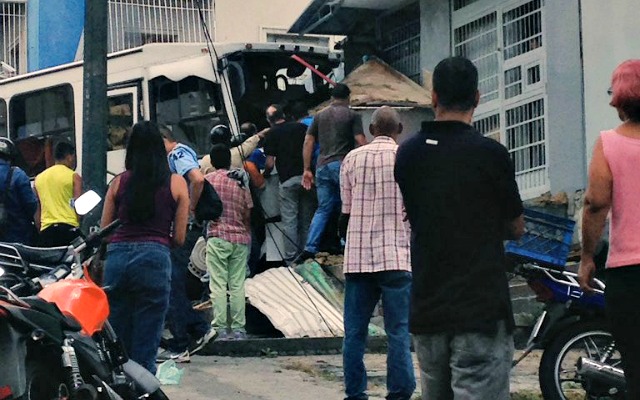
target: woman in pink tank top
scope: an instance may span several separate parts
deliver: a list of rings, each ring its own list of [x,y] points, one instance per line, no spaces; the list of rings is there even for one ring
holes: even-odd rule
[[[594,253],[604,227],[607,215],[611,213],[606,282],[606,310],[610,328],[622,357],[627,385],[627,399],[640,399],[640,118],[640,60],[628,60],[617,67],[612,76],[611,99],[610,105],[616,108],[622,122],[617,128],[602,132],[595,145],[589,171],[589,182],[585,199],[582,230],[583,242],[579,278],[581,286],[585,291],[592,291],[590,284],[595,272]]]

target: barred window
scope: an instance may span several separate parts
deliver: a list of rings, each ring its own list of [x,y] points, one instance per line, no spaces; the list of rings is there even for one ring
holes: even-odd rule
[[[25,73],[27,69],[26,50],[26,2],[4,1],[0,3],[0,61],[5,63],[0,71],[0,79],[7,78],[16,74]]]
[[[507,145],[516,169],[516,175],[523,174],[546,166],[545,138],[544,115],[544,99],[540,99],[506,110],[506,121]]]
[[[454,30],[454,50],[456,55],[464,56],[474,62],[478,70],[479,78],[479,90],[481,95],[480,102],[483,103],[499,98],[499,61],[497,49],[498,40],[497,23],[497,13],[493,12],[458,28]]]
[[[109,30],[109,50],[113,52],[135,47],[149,43],[189,43],[206,41],[197,4],[201,4],[203,14],[210,32],[213,32],[214,17],[213,12],[213,0],[109,0],[110,25]]]

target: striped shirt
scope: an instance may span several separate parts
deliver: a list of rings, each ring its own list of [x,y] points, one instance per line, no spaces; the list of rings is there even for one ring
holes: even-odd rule
[[[340,180],[342,204],[342,212],[350,215],[346,242],[344,262],[344,273],[367,273],[396,270],[411,271],[410,260],[410,236],[409,225],[403,221],[404,217],[402,196],[394,178],[395,157],[398,146],[392,138],[384,136],[378,136],[369,144],[351,151],[343,160]]]

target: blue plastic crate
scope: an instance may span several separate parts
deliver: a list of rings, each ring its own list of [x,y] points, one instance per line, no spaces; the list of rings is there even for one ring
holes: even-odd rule
[[[535,262],[541,265],[556,266],[564,267],[571,246],[575,221],[531,210],[525,209],[524,213],[525,225],[525,234],[517,241],[508,241],[505,248],[506,253],[511,255],[525,262]]]

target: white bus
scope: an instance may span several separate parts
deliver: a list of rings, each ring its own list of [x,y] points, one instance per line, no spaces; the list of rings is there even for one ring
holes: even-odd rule
[[[328,49],[294,44],[270,43],[242,44],[215,44],[208,48],[206,44],[151,44],[109,55],[107,76],[109,105],[107,172],[113,175],[124,170],[124,146],[129,128],[139,120],[150,120],[165,124],[171,128],[179,141],[192,146],[201,157],[209,151],[208,132],[216,124],[228,124],[233,133],[238,132],[240,123],[252,122],[260,127],[266,126],[265,109],[270,103],[290,103],[303,100],[310,108],[328,99],[330,89],[327,83],[290,56],[297,55],[324,74],[329,74],[341,63],[341,54]],[[79,169],[83,158],[92,154],[82,154],[83,62],[76,62],[6,79],[0,81],[0,135],[9,137],[14,141],[19,152],[18,163],[32,178],[52,164],[52,149],[59,140],[68,140],[76,145]]]

